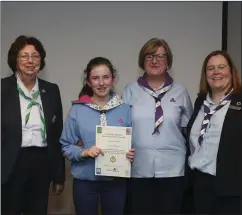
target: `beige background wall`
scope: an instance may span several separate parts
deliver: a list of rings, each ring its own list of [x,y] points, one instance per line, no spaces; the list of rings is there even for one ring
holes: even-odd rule
[[[48,213],[51,214],[75,214],[74,205],[73,206],[72,195],[72,178],[70,174],[70,167],[69,162],[66,162],[66,177],[65,188],[64,192],[60,195],[59,196],[53,195],[51,193],[51,189],[50,189],[49,208]]]

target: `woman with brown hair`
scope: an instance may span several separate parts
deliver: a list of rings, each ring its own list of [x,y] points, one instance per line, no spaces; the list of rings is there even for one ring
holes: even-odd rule
[[[224,51],[214,51],[205,58],[202,69],[200,84],[200,91],[196,100],[193,114],[188,125],[188,133],[190,148],[189,165],[192,170],[192,183],[195,212],[199,214],[222,214],[231,213],[239,214],[240,210],[242,174],[241,158],[242,150],[242,91],[238,72],[229,54]]]
[[[132,144],[135,149],[135,154],[132,166],[132,177],[129,184],[131,187],[128,193],[128,204],[133,214],[179,214],[182,198],[184,179],[184,172],[186,153],[186,149],[184,132],[192,112],[192,105],[187,90],[182,86],[174,82],[168,71],[172,68],[172,53],[166,41],[158,38],[152,38],[144,44],[139,55],[139,66],[145,73],[136,81],[128,85],[123,92],[123,98],[125,102],[131,105],[132,117],[132,127],[133,135]]]
[[[1,80],[1,157],[2,165],[1,171],[2,193],[2,214],[47,214],[49,188],[52,181],[53,188],[53,192],[58,195],[63,191],[65,178],[65,163],[61,151],[61,146],[59,140],[63,125],[62,105],[60,92],[57,84],[54,84],[38,78],[38,74],[45,66],[45,62],[46,52],[41,42],[37,38],[21,35],[12,44],[8,53],[8,64],[14,74]]]

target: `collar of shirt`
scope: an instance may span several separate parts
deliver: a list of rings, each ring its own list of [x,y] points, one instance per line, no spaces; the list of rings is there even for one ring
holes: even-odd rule
[[[232,89],[229,93],[220,99],[219,103],[217,104],[215,104],[212,100],[210,96],[210,93],[207,93],[206,99],[209,104],[212,105],[218,106],[223,100],[227,95],[228,97],[228,94],[229,94],[234,90]]]
[[[149,85],[155,92],[156,93],[158,94],[159,92],[159,90],[161,90],[164,84],[164,82],[160,87],[156,88],[152,88],[152,87],[149,83]]]
[[[220,99],[219,103],[217,104],[213,102],[211,97],[210,96],[208,92],[206,98],[206,99],[209,104],[209,105],[214,106],[218,106],[223,100],[226,96],[226,95]]]
[[[212,100],[209,94],[210,93],[207,93],[206,100],[209,104],[210,111],[211,110],[215,109],[218,105],[219,105],[223,98],[220,100],[219,104],[215,104]]]
[[[16,76],[17,78],[17,82],[21,89],[22,89],[26,96],[32,97],[35,92],[39,90],[39,85],[37,76],[36,79],[35,84],[30,93],[27,88],[26,88],[24,84],[19,77],[19,76],[18,72]]]

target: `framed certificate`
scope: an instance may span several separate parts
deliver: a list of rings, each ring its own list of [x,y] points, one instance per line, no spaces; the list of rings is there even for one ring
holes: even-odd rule
[[[105,176],[122,177],[130,177],[131,173],[131,165],[130,161],[126,157],[126,153],[131,149],[132,129],[131,127],[127,127],[105,126],[96,126],[96,145],[103,150],[104,156],[100,154],[95,160],[95,175]]]

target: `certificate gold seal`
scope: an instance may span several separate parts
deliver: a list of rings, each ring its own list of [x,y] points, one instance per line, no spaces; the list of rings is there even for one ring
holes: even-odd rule
[[[110,160],[112,163],[116,162],[116,159],[113,155],[110,159]]]

